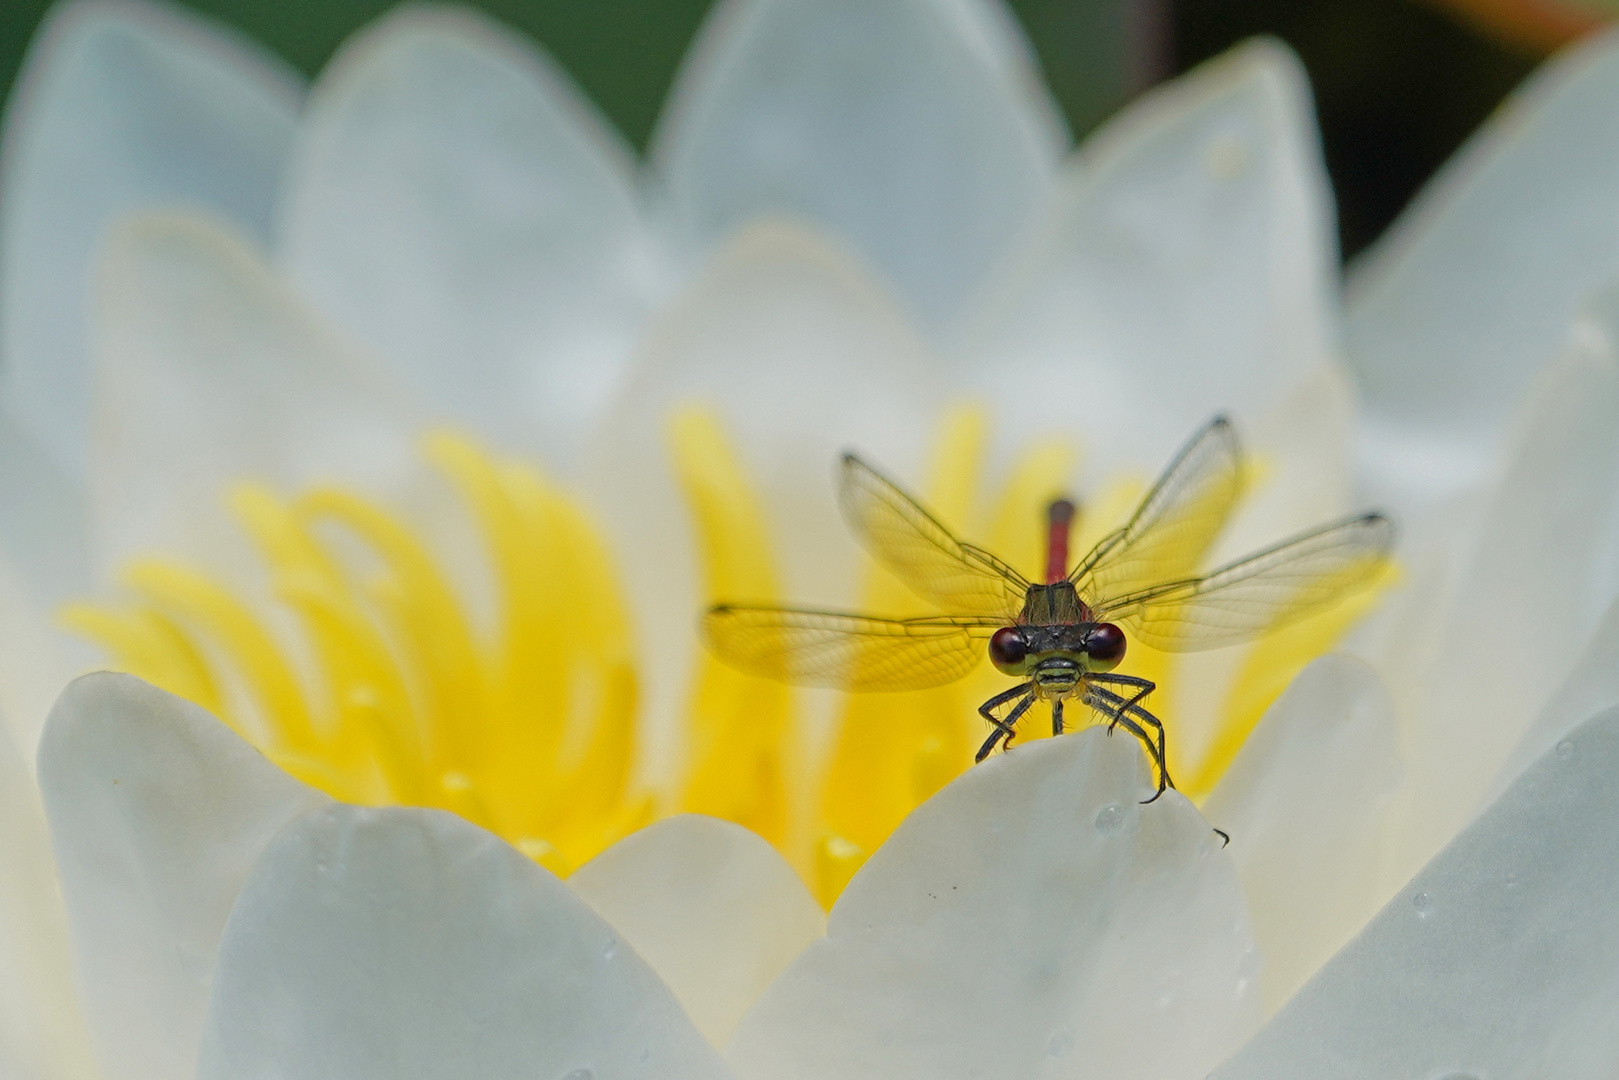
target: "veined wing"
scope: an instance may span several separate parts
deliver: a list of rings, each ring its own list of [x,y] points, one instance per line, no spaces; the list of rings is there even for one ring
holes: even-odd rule
[[[982,641],[1003,623],[996,619],[933,617],[892,620],[850,614],[779,608],[724,606],[712,607],[703,620],[706,643],[718,658],[741,671],[799,685],[828,687],[852,691],[907,691],[945,685],[966,675],[986,655]]]
[[[1152,487],[1127,524],[1103,538],[1070,575],[1081,597],[1092,603],[1097,598],[1133,592],[1163,581],[1185,579],[1196,573],[1243,491],[1246,477],[1240,445],[1230,424],[1224,417],[1216,417],[1183,448]]]
[[[1167,651],[1192,651],[1241,643],[1282,625],[1322,611],[1368,581],[1386,564],[1394,536],[1393,524],[1382,515],[1370,514],[1348,519],[1286,541],[1197,578],[1174,581],[1110,597],[1093,606],[1097,619],[1122,623],[1144,644]]]
[[[919,596],[947,611],[978,615],[1009,616],[1021,607],[1030,583],[1009,565],[980,548],[959,540],[920,504],[853,454],[844,454],[839,499],[848,524],[868,551]]]

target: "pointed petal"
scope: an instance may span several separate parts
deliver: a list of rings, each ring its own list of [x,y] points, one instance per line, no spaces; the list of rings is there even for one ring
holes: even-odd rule
[[[41,1080],[89,1080],[96,1074],[71,976],[66,921],[35,780],[15,748],[4,724],[0,726],[0,1075]]]
[[[1612,917],[1613,896],[1619,889],[1619,858],[1612,839],[1619,827],[1619,712],[1611,710],[1592,718],[1558,748],[1543,757],[1441,853],[1240,1052],[1215,1073],[1222,1080],[1332,1080],[1376,1076],[1611,1076],[1619,1065],[1619,1048],[1612,1039],[1612,1011],[1619,1002],[1619,926]]]
[[[883,291],[852,259],[813,234],[786,225],[758,225],[734,239],[647,333],[629,379],[587,446],[584,492],[597,494],[597,511],[615,539],[642,637],[651,716],[670,717],[695,649],[695,616],[704,603],[693,568],[690,517],[671,478],[667,429],[675,409],[694,404],[714,410],[765,503],[787,595],[829,602],[853,600],[858,551],[849,539],[834,501],[832,475],[838,453],[855,447],[903,475],[914,475],[940,397],[937,376],[915,332]],[[648,759],[670,760],[654,741]]]
[[[825,915],[789,865],[762,839],[740,826],[699,815],[680,815],[634,833],[581,868],[568,879],[568,886],[619,932],[670,988],[694,1023],[715,1047],[725,1046],[745,1012],[788,963],[824,931]]]
[[[1389,622],[1377,666],[1413,721],[1405,743],[1412,766],[1405,844],[1392,869],[1396,882],[1420,867],[1483,806],[1489,787],[1549,695],[1570,671],[1619,585],[1612,543],[1612,522],[1619,519],[1619,297],[1618,293],[1583,318],[1566,354],[1540,378],[1512,439],[1506,467],[1464,544],[1442,537],[1454,575],[1423,597],[1407,597],[1404,617]],[[1503,678],[1502,660],[1510,660],[1510,675]]]
[[[555,459],[568,456],[621,370],[647,301],[650,271],[641,233],[631,154],[559,67],[519,36],[468,10],[405,7],[363,31],[342,50],[313,89],[284,192],[278,257],[291,274],[338,324],[371,347],[434,407],[495,437],[542,448]]]
[[[1212,831],[1177,792],[1142,807],[1146,770],[1138,744],[1097,728],[1042,742],[969,770],[912,814],[856,875],[831,912],[826,935],[795,961],[746,1017],[727,1054],[739,1076],[752,1080],[837,1076],[880,1076],[886,1079],[1080,1075],[1122,1078],[1202,1075],[1238,1041],[1253,1019],[1252,978],[1256,959],[1232,863]]]
[[[278,829],[330,799],[287,776],[202,709],[126,675],[97,673],[73,682],[63,693],[47,724],[39,752],[40,779],[73,939],[79,984],[107,1080],[166,1080],[193,1075],[221,933],[248,872]]]
[[[1241,419],[1260,415],[1314,367],[1328,360],[1337,333],[1331,205],[1303,73],[1294,55],[1274,42],[1246,44],[1150,94],[1086,143],[1060,177],[1058,194],[966,330],[961,377],[1025,424],[1068,432],[1084,425],[1106,472],[1122,459],[1137,467],[1150,462],[1217,411],[1229,410]]]
[[[373,366],[311,314],[241,238],[203,219],[163,214],[132,219],[115,231],[104,257],[98,292],[98,427],[95,457],[97,556],[107,568],[133,554],[175,549],[199,557],[232,544],[237,536],[217,511],[225,483],[247,477],[289,487],[319,480],[348,482],[384,498],[407,487],[414,465],[415,412]]]
[[[245,1076],[340,1076],[353,1080],[559,1078],[721,1080],[729,1074],[651,970],[560,881],[491,835],[447,813],[399,808],[377,810],[338,805],[296,823],[272,843],[247,883],[225,931],[198,1080],[229,1080]]]
[[[1398,511],[1432,502],[1482,480],[1502,452],[1500,435],[1534,377],[1562,349],[1568,324],[1587,295],[1619,274],[1619,218],[1612,211],[1619,194],[1619,32],[1608,32],[1550,61],[1494,115],[1422,193],[1377,247],[1356,265],[1349,294],[1348,344],[1368,398],[1362,457],[1376,496]]]
[[[947,321],[1027,220],[1049,185],[1052,167],[1066,144],[1054,106],[1034,72],[1028,48],[1005,9],[982,0],[735,0],[714,10],[679,77],[653,153],[668,187],[677,232],[698,250],[760,215],[791,215],[806,220],[852,244],[931,326]]]
[[[1252,914],[1255,936],[1265,960],[1259,983],[1268,1010],[1274,1010],[1349,939],[1388,897],[1379,889],[1378,860],[1387,843],[1392,795],[1401,777],[1393,699],[1370,668],[1351,657],[1323,656],[1303,671],[1261,721],[1203,808],[1209,819],[1234,837],[1231,848]]]
[[[300,81],[285,65],[221,26],[174,8],[127,2],[87,2],[57,6],[31,48],[25,71],[8,107],[0,216],[0,354],[3,358],[0,398],[70,475],[81,475],[86,465],[91,398],[87,312],[91,255],[112,219],[138,208],[184,204],[204,208],[263,238],[301,95]]]

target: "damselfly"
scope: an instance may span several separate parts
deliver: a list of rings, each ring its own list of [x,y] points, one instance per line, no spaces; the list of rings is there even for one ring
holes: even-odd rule
[[[1155,683],[1115,671],[1125,656],[1128,636],[1156,649],[1177,652],[1237,645],[1325,609],[1370,580],[1385,565],[1393,538],[1393,524],[1379,513],[1357,515],[1302,534],[1208,572],[1197,572],[1241,495],[1246,480],[1243,456],[1232,426],[1222,417],[1211,422],[1181,450],[1123,526],[1105,535],[1071,568],[1067,551],[1075,506],[1066,500],[1053,501],[1047,512],[1047,564],[1043,582],[1031,582],[1000,557],[960,539],[912,497],[853,454],[842,457],[839,501],[852,531],[875,558],[943,614],[909,618],[721,603],[703,619],[706,641],[718,657],[741,670],[794,683],[863,692],[908,691],[943,685],[964,677],[987,654],[996,669],[1021,681],[984,702],[977,711],[994,727],[974,758],[980,762],[1000,743],[1010,744],[1017,724],[1038,700],[1050,703],[1053,734],[1064,731],[1064,704],[1075,700],[1141,740],[1157,772],[1155,799],[1171,786],[1163,724],[1143,704]]]

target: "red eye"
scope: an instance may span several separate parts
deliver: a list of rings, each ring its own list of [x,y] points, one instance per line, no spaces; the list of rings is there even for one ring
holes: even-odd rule
[[[1012,673],[1022,664],[1027,655],[1027,641],[1016,627],[1003,627],[995,632],[989,643],[989,654],[993,664],[1003,672]]]
[[[1085,652],[1094,662],[1111,666],[1122,660],[1126,650],[1126,639],[1122,630],[1113,623],[1100,623],[1095,626],[1086,640]]]

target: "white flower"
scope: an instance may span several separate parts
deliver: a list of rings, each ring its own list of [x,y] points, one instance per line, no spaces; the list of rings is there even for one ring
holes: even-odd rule
[[[1272,482],[1227,540],[1244,548],[1348,507],[1353,489],[1394,503],[1409,532],[1406,588],[1345,656],[1318,660],[1270,710],[1204,808],[1238,839],[1227,852],[1179,795],[1142,809],[1140,752],[1095,731],[1027,748],[967,772],[909,818],[850,885],[826,921],[786,863],[753,834],[704,817],[675,817],[632,835],[561,883],[503,842],[441,811],[347,807],[287,776],[201,710],[123,676],[90,676],[63,695],[41,745],[41,774],[89,1027],[107,1077],[379,1076],[1198,1076],[1235,1050],[1220,1076],[1603,1074],[1615,1061],[1603,1021],[1612,1001],[1612,720],[1613,686],[1616,480],[1613,186],[1619,49],[1604,39],[1562,61],[1485,133],[1353,283],[1347,339],[1367,395],[1360,415],[1343,371],[1325,190],[1298,71],[1274,46],[1253,45],[1146,98],[1071,157],[1005,13],[970,2],[745,0],[714,23],[686,69],[646,177],[544,58],[473,16],[430,9],[392,15],[349,45],[310,92],[245,47],[168,13],[95,3],[58,14],[8,129],[3,215],[0,580],[15,641],[37,640],[43,612],[155,545],[251,579],[214,507],[222,488],[248,475],[290,491],[333,479],[412,510],[453,551],[467,543],[417,477],[409,444],[422,420],[448,415],[546,465],[589,498],[623,559],[655,725],[674,717],[702,592],[662,448],[670,408],[700,397],[730,424],[779,537],[784,597],[851,600],[856,573],[827,495],[826,463],[849,442],[916,476],[927,422],[954,393],[976,391],[1014,430],[987,458],[1004,472],[1030,433],[1082,432],[1095,474],[1150,467],[1211,411],[1234,408],[1269,461]],[[87,1075],[25,769],[2,757],[0,947],[25,956],[24,989],[0,999],[0,1051],[37,1076]],[[7,721],[26,747],[71,660],[7,648]],[[1184,672],[1187,740],[1214,737],[1208,715],[1239,668],[1229,657]]]

